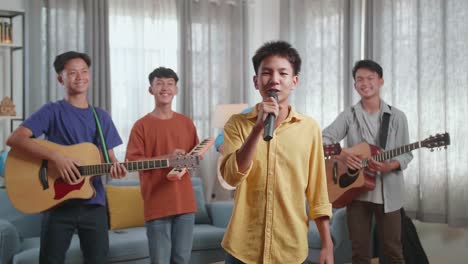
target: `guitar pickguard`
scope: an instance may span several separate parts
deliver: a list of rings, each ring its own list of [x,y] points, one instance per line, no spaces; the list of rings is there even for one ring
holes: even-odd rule
[[[54,181],[54,191],[55,193],[54,198],[55,200],[59,200],[66,196],[66,195],[72,191],[81,189],[85,181],[84,180],[76,184],[72,185],[68,184],[60,178],[59,178]]]

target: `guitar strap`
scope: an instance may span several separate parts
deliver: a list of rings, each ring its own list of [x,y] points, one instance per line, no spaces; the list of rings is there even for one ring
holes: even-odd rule
[[[382,122],[382,123],[379,136],[380,146],[384,151],[386,146],[387,140],[388,132],[390,117],[390,113],[385,112],[383,115]],[[389,105],[388,105],[390,109],[391,111],[391,106]]]
[[[91,107],[93,111],[96,123],[96,125],[100,138],[102,150],[105,160],[106,163],[110,163],[110,161],[105,140],[103,135],[101,126],[99,118],[97,113],[94,107],[91,104]]]

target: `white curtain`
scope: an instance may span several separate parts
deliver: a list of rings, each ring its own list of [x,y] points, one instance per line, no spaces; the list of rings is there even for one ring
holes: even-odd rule
[[[137,0],[111,0],[109,4],[109,29],[112,99],[112,117],[121,136],[124,144],[115,149],[118,159],[124,159],[126,147],[132,126],[139,119],[154,109],[154,97],[148,92],[149,84],[148,76],[155,68],[162,66],[171,68],[179,74],[178,68],[179,50],[178,46],[179,38],[179,23],[177,17],[177,8],[175,0]],[[180,94],[185,93],[186,88],[179,85]],[[172,107],[177,108],[177,96]]]
[[[249,88],[245,84],[244,71],[248,72],[246,59],[245,45],[246,39],[244,31],[245,24],[244,15],[245,1],[241,0],[183,0],[182,10],[184,22],[183,42],[186,48],[182,61],[185,66],[185,87],[183,91],[184,103],[182,108],[186,114],[192,117],[195,123],[200,139],[210,136],[215,136],[216,131],[211,127],[211,116],[217,104],[245,102],[245,90]],[[207,198],[220,198],[221,194],[227,195],[219,187],[216,176],[216,167],[217,153],[212,149],[205,157],[202,163],[202,167],[198,174],[203,180]],[[218,196],[212,195],[218,191]]]
[[[468,184],[468,163],[465,159],[468,154],[465,147],[468,143],[468,126],[466,122],[468,109],[468,1],[462,0],[386,0],[373,2],[373,29],[372,34],[374,58],[383,65],[385,83],[383,94],[385,100],[403,110],[408,117],[411,140],[416,141],[436,133],[449,132],[451,139],[451,144],[446,151],[436,151],[432,153],[427,148],[414,152],[414,159],[405,173],[406,197],[405,207],[410,214],[423,221],[440,222],[455,226],[468,226],[468,195],[466,191]]]
[[[282,37],[291,42],[293,46],[297,48],[302,60],[302,67],[299,77],[299,87],[293,92],[290,102],[300,112],[312,116],[323,128],[331,123],[348,103],[349,92],[352,87],[350,83],[350,41],[348,13],[350,7],[347,1],[333,0],[317,0],[313,1],[307,0],[291,0],[285,8],[289,8],[289,17],[283,17],[284,23],[290,25],[281,32]]]
[[[106,56],[107,46],[107,0],[71,0],[67,1],[53,0],[46,0],[42,1],[26,1],[27,21],[26,51],[27,55],[26,72],[26,117],[49,101],[54,101],[64,97],[64,88],[57,82],[56,73],[52,65],[57,55],[70,50],[87,53],[92,59],[92,78],[91,89],[87,96],[93,104],[107,109],[110,107],[108,99],[110,95],[109,90],[108,56]]]

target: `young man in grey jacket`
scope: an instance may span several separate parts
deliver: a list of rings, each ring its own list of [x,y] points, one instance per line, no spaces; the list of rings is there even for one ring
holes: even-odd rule
[[[406,153],[390,160],[379,162],[373,159],[369,159],[368,170],[375,172],[375,187],[372,191],[363,192],[347,205],[347,218],[350,238],[352,242],[352,264],[370,263],[370,248],[372,215],[375,215],[382,252],[385,259],[388,263],[404,263],[401,240],[401,232],[400,209],[403,203],[403,171],[414,156],[410,153]],[[388,114],[389,118],[388,131],[385,150],[392,149],[409,143],[408,123],[405,114],[396,108],[385,103],[380,96],[380,91],[384,83],[382,67],[377,63],[371,60],[361,60],[356,63],[352,71],[354,80],[354,86],[361,98],[358,103],[342,112],[331,125],[324,129],[322,134],[324,144],[329,144],[340,141],[346,137],[347,146],[352,147],[364,141],[377,146],[383,145],[379,138],[382,127],[384,116]],[[362,158],[344,148],[339,157],[347,166],[351,170],[358,170],[362,168],[361,162]]]

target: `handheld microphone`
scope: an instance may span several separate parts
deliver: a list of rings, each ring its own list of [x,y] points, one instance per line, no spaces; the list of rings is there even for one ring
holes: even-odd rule
[[[273,138],[273,134],[276,116],[272,113],[269,113],[266,118],[264,122],[265,125],[264,130],[264,134],[263,139],[266,141],[268,141],[272,139]],[[268,96],[271,97],[273,97],[278,103],[278,96],[276,92],[272,90],[268,92]]]

